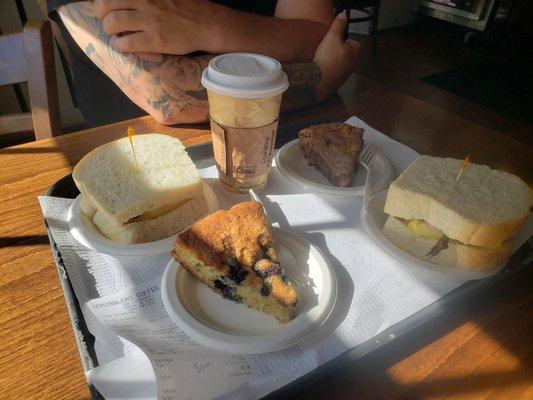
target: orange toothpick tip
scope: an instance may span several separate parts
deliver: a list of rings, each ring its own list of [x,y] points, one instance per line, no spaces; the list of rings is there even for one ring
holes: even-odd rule
[[[463,161],[462,161],[459,172],[456,178],[456,182],[458,182],[463,172],[468,166],[470,163],[470,155],[467,155]]]
[[[467,155],[463,161],[461,165],[461,170],[463,170],[467,167],[470,162],[470,155]]]
[[[133,158],[135,165],[136,171],[138,174],[139,170],[139,166],[137,160],[135,151],[133,143],[133,138],[135,134],[135,131],[133,127],[129,126],[127,129],[127,135],[129,139],[130,144],[132,151]]]

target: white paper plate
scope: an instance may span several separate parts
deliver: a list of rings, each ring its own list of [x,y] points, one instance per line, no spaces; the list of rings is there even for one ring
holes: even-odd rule
[[[302,340],[321,326],[329,316],[336,300],[337,292],[337,283],[335,273],[328,261],[321,251],[308,241],[288,231],[274,228],[273,233],[279,259],[300,297],[300,314],[293,320],[285,324],[279,324],[272,316],[253,310],[242,304],[223,299],[209,288],[191,275],[175,261],[170,262],[163,275],[161,288],[163,303],[169,315],[184,332],[198,343],[215,349],[233,353],[248,354],[266,353],[286,348]]]
[[[498,266],[488,271],[476,272],[478,271],[470,271],[458,268],[439,265],[418,258],[406,252],[398,247],[393,243],[381,232],[388,215],[383,211],[388,191],[388,189],[377,193],[369,199],[367,206],[367,211],[362,210],[362,219],[364,227],[372,240],[386,253],[409,268],[421,272],[435,274],[456,281],[463,281],[483,279],[493,275],[501,271],[504,267],[505,263]],[[517,236],[516,240],[523,244]],[[526,225],[522,228],[525,229]]]
[[[298,145],[298,138],[282,146],[277,153],[275,159],[278,170],[288,179],[294,183],[310,191],[323,194],[342,196],[363,196],[365,187],[366,171],[365,167],[360,163],[351,187],[336,187],[331,184],[323,174],[314,167],[308,165],[303,153]],[[390,161],[377,149],[372,169],[372,182],[373,190],[377,191],[387,187],[390,182],[394,177],[394,169]]]
[[[67,218],[70,232],[77,241],[86,247],[104,254],[119,256],[150,256],[164,253],[170,251],[173,247],[177,234],[167,238],[151,242],[136,244],[126,244],[114,242],[103,235],[90,219],[85,216],[80,210],[79,204],[81,195],[78,195],[69,210]],[[218,209],[218,201],[215,193],[211,187],[204,181],[203,192],[208,205],[208,214],[212,213]]]

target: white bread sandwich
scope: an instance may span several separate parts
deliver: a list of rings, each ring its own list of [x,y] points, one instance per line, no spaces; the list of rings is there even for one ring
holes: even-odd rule
[[[131,144],[128,137],[105,144],[93,150],[82,158],[73,171],[73,179],[81,194],[80,209],[99,229],[103,235],[116,242],[133,244],[153,241],[171,236],[188,227],[207,213],[207,204],[203,194],[203,182],[197,169],[178,139],[166,135],[154,134],[135,135],[133,142],[137,164],[133,157]]]
[[[516,176],[502,171],[494,170],[485,165],[468,164],[457,179],[463,160],[425,156],[420,156],[390,185],[384,209],[389,216],[383,228],[384,235],[401,249],[417,257],[433,263],[476,271],[488,270],[504,262],[509,256],[513,238],[529,214],[533,201],[533,195],[529,186]]]

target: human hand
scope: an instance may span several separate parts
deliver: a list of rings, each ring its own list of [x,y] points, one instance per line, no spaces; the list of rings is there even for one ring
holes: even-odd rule
[[[313,60],[318,66],[322,73],[322,79],[316,90],[316,100],[321,101],[338,89],[355,69],[357,58],[361,47],[359,43],[350,39],[344,41],[343,36],[345,27],[347,23],[347,17],[345,12],[338,14],[332,23],[329,30],[319,44],[315,52]]]
[[[212,3],[206,0],[197,0],[193,2],[189,0],[95,0],[94,4],[95,16],[102,21],[105,32],[113,36],[111,44],[115,49],[121,52],[142,53],[152,53],[182,55],[204,49],[203,43],[208,42],[213,25],[209,20],[211,14],[209,10]]]

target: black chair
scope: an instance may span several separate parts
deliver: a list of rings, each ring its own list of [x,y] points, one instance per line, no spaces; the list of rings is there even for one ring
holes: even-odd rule
[[[334,0],[335,15],[345,10],[350,17],[350,10],[356,10],[365,14],[364,16],[352,18],[349,17],[345,32],[345,39],[347,38],[349,25],[350,23],[365,22],[370,21],[370,34],[372,42],[373,57],[377,59],[377,43],[378,21],[381,0]]]

